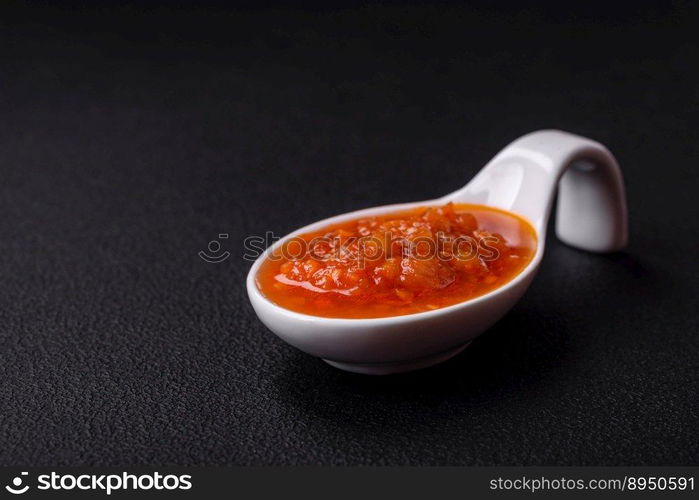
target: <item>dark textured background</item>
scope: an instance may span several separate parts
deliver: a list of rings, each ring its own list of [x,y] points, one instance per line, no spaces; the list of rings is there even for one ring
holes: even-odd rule
[[[588,2],[579,8],[470,5],[403,6],[399,5],[266,9],[159,4],[87,7],[3,4],[0,24],[0,465],[152,464],[696,464],[699,458],[698,212],[699,167],[697,6]],[[319,218],[372,205],[431,198],[462,186],[497,150],[522,133],[554,126],[604,142],[617,156],[626,175],[632,240],[627,253],[613,256],[589,255],[550,241],[541,272],[523,301],[502,321],[457,358],[441,366],[407,375],[372,378],[340,372],[282,343],[258,322],[245,295],[242,238],[269,230],[281,234]],[[232,257],[220,265],[205,264],[196,253],[224,231]]]

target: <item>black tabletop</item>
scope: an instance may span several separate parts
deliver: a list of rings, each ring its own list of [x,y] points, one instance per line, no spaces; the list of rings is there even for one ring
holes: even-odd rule
[[[699,346],[697,284],[699,153],[696,6],[638,2],[625,6],[591,2],[579,7],[399,4],[261,8],[162,3],[58,6],[6,4],[0,16],[0,277],[0,463],[4,465],[249,464],[526,464],[628,465],[696,464],[699,459]],[[631,246],[621,254],[602,256],[576,251],[550,237],[540,273],[520,304],[462,354],[443,365],[404,375],[373,377],[344,373],[281,342],[256,319],[245,293],[244,237],[270,231],[280,235],[320,218],[373,205],[434,198],[464,185],[499,149],[520,135],[541,128],[559,128],[597,139],[614,151],[625,174],[630,212]],[[214,239],[232,255],[218,265],[204,262],[198,255]]]

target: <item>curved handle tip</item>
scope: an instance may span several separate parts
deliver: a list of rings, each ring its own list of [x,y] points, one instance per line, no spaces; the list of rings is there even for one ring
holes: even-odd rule
[[[593,252],[611,252],[623,249],[628,241],[627,207],[622,173],[614,157],[602,144],[587,138],[557,130],[540,130],[526,135],[514,141],[496,155],[466,187],[454,194],[456,198],[473,200],[520,214],[533,222],[541,236],[545,235],[554,197],[558,189],[558,207],[555,226],[557,236],[565,243],[574,247]]]

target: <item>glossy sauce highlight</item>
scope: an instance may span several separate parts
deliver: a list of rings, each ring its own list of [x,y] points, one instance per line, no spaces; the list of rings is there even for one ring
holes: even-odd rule
[[[535,254],[537,245],[535,231],[527,221],[512,213],[480,205],[450,204],[442,206],[425,207],[342,222],[287,240],[264,260],[256,277],[257,286],[268,299],[280,306],[296,312],[317,316],[341,318],[376,318],[418,313],[453,305],[485,294],[504,285],[524,270]]]

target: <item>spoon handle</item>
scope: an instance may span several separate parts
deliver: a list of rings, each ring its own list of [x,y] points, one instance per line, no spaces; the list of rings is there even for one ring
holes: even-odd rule
[[[587,138],[556,130],[542,130],[525,135],[504,148],[462,189],[445,197],[452,202],[466,200],[508,210],[528,218],[535,226],[543,241],[555,193],[558,186],[558,207],[555,227],[558,238],[571,246],[593,252],[608,252],[620,250],[626,246],[628,238],[627,207],[622,174],[614,157],[602,144]]]

